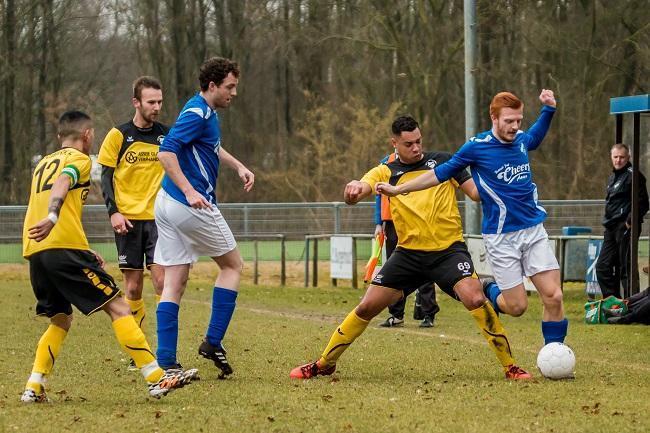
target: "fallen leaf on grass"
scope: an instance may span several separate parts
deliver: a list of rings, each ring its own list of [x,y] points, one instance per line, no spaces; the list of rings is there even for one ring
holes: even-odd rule
[[[584,412],[587,413],[595,414],[599,414],[600,411],[599,406],[600,408],[600,403],[598,402],[596,402],[593,407],[589,406],[590,405],[585,405],[581,407]]]

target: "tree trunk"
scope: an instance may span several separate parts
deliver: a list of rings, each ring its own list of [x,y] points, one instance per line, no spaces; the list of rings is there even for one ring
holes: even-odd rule
[[[14,196],[14,168],[14,149],[15,143],[14,138],[15,108],[15,95],[14,91],[15,87],[16,69],[16,12],[14,0],[6,0],[4,19],[4,35],[6,51],[6,70],[4,76],[3,96],[4,102],[4,130],[3,139],[4,149],[3,174],[2,172],[3,184],[2,189],[3,193],[0,202],[4,204],[13,202]]]

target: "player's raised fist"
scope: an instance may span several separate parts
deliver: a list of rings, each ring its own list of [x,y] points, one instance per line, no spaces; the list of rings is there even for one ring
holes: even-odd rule
[[[540,100],[543,105],[548,105],[554,107],[556,107],[556,102],[554,94],[552,90],[548,89],[542,89],[542,90],[539,97]]]
[[[347,204],[351,205],[356,204],[360,200],[360,196],[363,191],[363,183],[357,180],[353,180],[346,185],[344,192],[344,200]]]

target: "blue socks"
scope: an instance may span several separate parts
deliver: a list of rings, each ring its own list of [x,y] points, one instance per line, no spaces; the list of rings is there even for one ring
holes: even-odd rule
[[[566,318],[560,321],[542,321],[542,333],[546,344],[554,342],[558,342],[563,343],[565,338],[567,334],[568,325],[568,321]]]
[[[497,314],[501,313],[500,309],[499,309],[497,301],[497,297],[502,293],[496,283],[493,282],[486,286],[484,290],[486,296],[490,301],[494,309]]]
[[[238,292],[220,287],[214,287],[212,305],[212,313],[206,335],[207,342],[214,346],[222,349],[221,343],[232,317],[235,308]]]
[[[158,362],[161,367],[171,367],[175,366],[177,362],[176,357],[178,334],[178,325],[179,305],[172,302],[160,302],[157,309],[157,328],[158,346],[156,355]]]

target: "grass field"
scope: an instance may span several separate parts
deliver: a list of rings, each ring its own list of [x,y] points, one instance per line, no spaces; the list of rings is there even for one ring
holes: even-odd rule
[[[538,432],[650,432],[650,399],[649,328],[641,326],[588,326],[582,322],[584,297],[580,288],[566,289],[566,308],[570,324],[568,341],[577,355],[577,379],[555,382],[540,378],[524,383],[507,382],[468,313],[443,294],[440,299],[442,309],[432,330],[420,330],[412,319],[402,329],[379,329],[377,318],[341,359],[335,376],[302,382],[289,380],[288,373],[293,366],[316,358],[336,325],[357,302],[363,291],[346,288],[316,288],[252,286],[245,282],[226,342],[235,373],[231,380],[217,381],[215,368],[195,354],[208,319],[212,282],[211,267],[201,263],[194,268],[181,311],[179,359],[187,367],[199,367],[203,379],[158,401],[148,398],[140,375],[126,371],[126,359],[114,340],[108,319],[102,312],[89,318],[78,315],[49,381],[48,395],[54,402],[44,405],[22,405],[18,400],[31,367],[35,345],[46,324],[33,316],[33,298],[24,265],[1,266],[3,278],[0,330],[4,358],[0,366],[0,431],[161,432]],[[533,295],[528,312],[522,318],[503,318],[520,365],[533,371],[541,341],[539,328],[540,302]],[[153,298],[148,288],[146,300],[150,312],[154,312]],[[154,339],[153,313],[146,332]]]
[[[275,240],[262,240],[258,242],[258,260],[263,261],[279,261],[281,256],[281,249],[280,242]],[[21,263],[24,261],[22,257],[22,244],[0,244],[0,264],[6,264]],[[305,250],[305,242],[302,240],[290,240],[285,242],[285,256],[287,261],[299,261],[304,260]],[[91,243],[91,248],[97,251],[110,263],[117,261],[116,247],[114,242]],[[254,241],[241,241],[237,240],[238,246],[244,260],[248,261],[252,261],[254,256]],[[370,245],[371,243],[369,239],[357,239],[357,251],[358,257],[367,259],[370,255]],[[318,255],[320,260],[329,260],[330,256],[330,245],[329,240],[319,240],[318,245]],[[210,261],[210,258],[202,257],[201,261]]]

